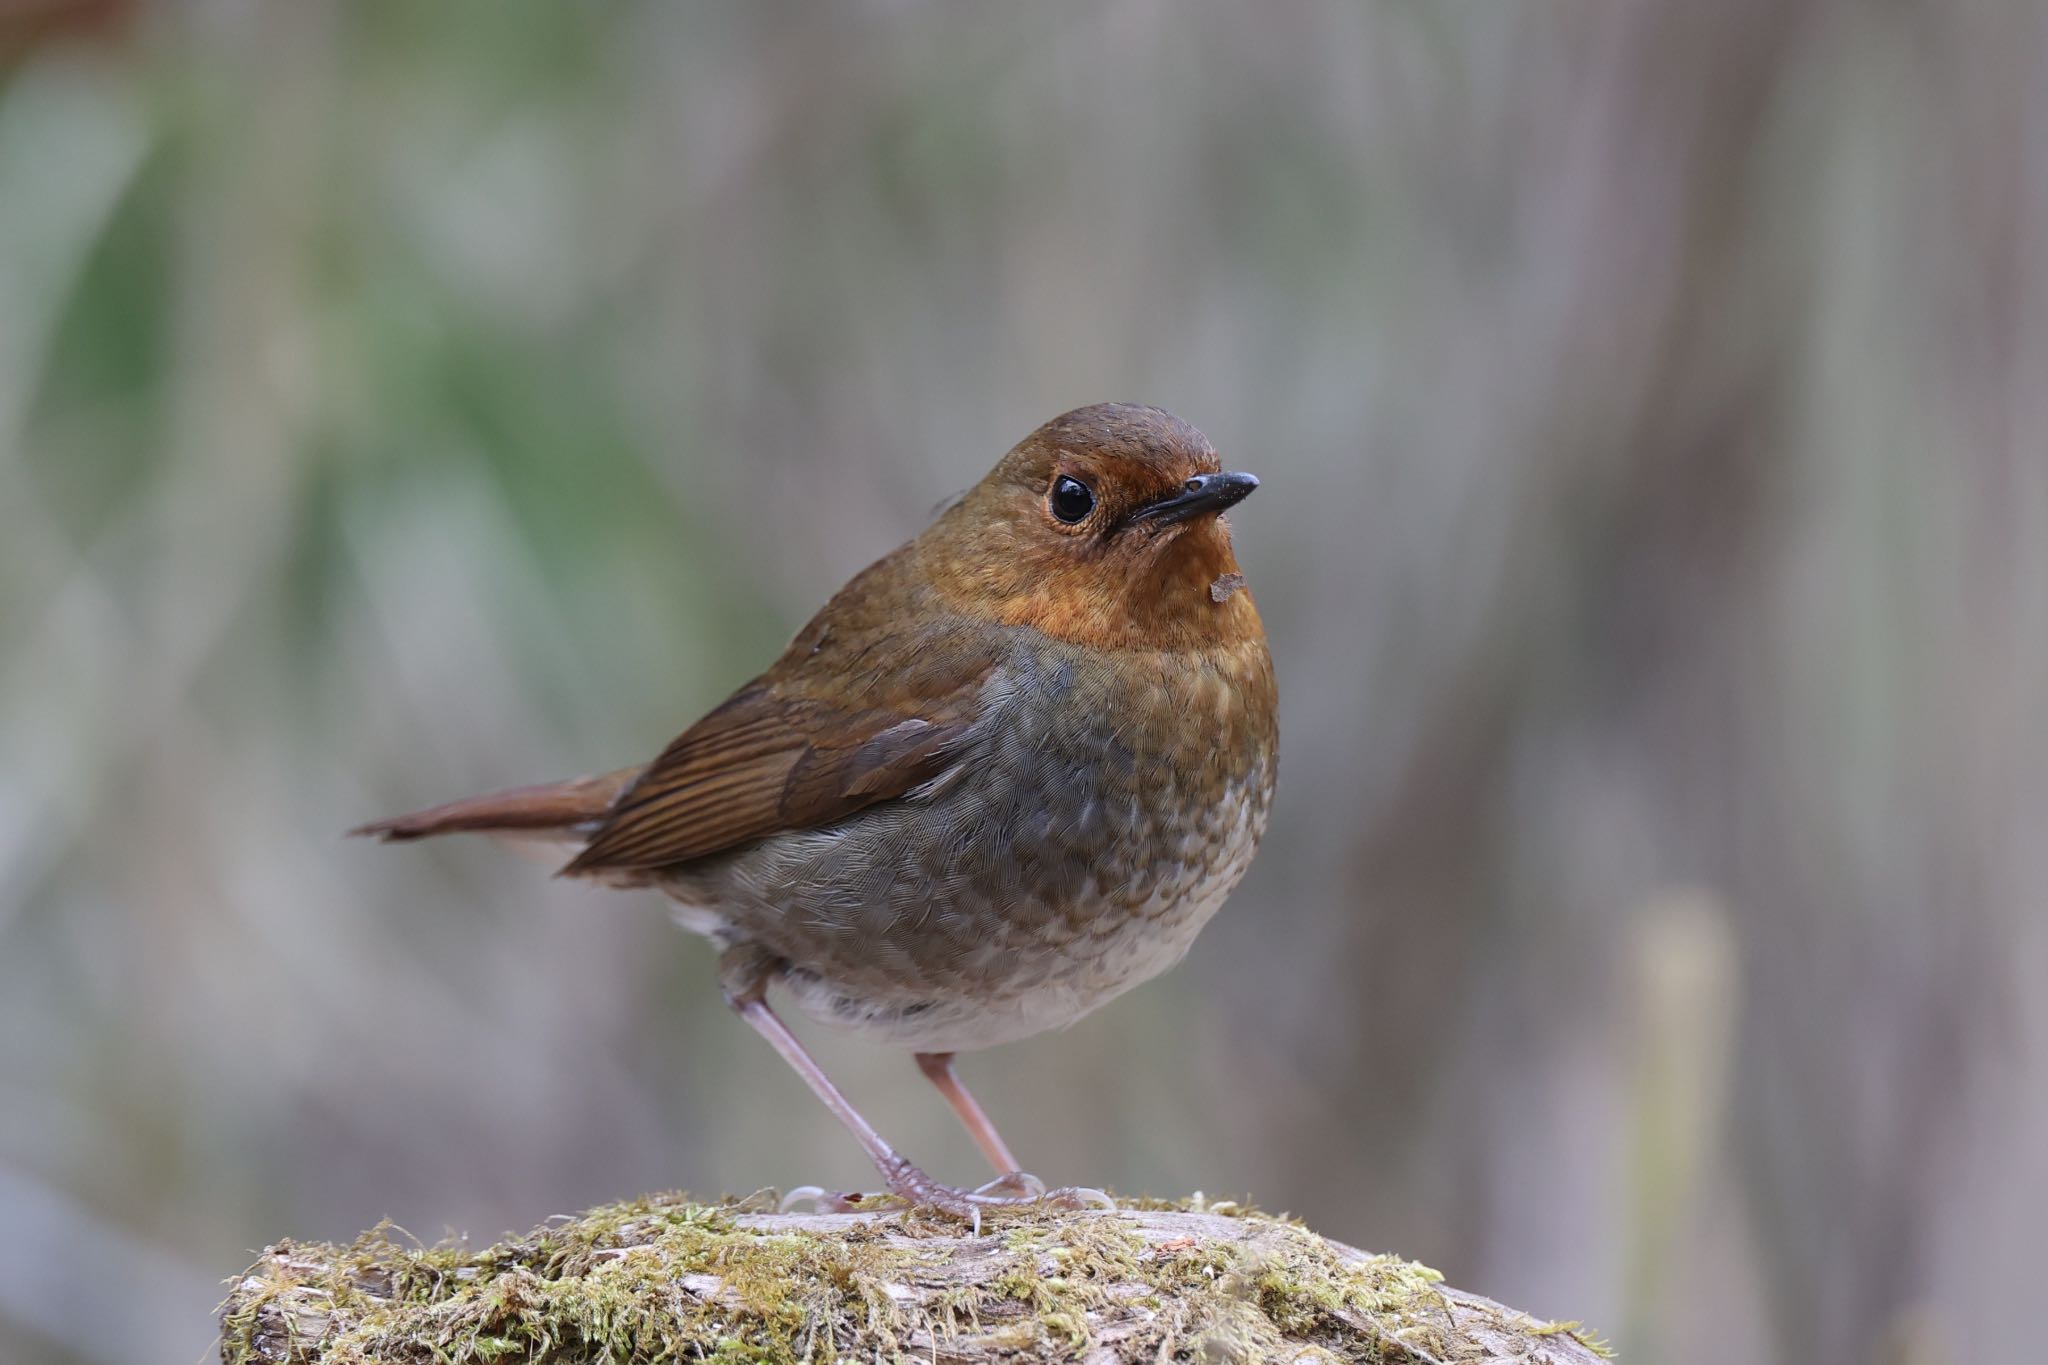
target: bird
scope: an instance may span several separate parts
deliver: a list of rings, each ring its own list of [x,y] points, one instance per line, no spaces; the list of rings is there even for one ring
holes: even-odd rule
[[[1068,1025],[1177,963],[1246,872],[1265,830],[1277,773],[1277,691],[1268,639],[1235,553],[1227,512],[1260,485],[1253,474],[1227,471],[1201,431],[1158,407],[1108,402],[1067,412],[1034,430],[920,533],[848,581],[770,666],[645,763],[599,776],[504,790],[364,825],[350,833],[398,842],[465,831],[547,841],[573,853],[557,875],[665,896],[678,923],[718,946],[718,979],[726,1003],[771,1045],[860,1144],[897,1200],[975,1219],[986,1206],[1103,1198],[1080,1185],[1052,1191],[1028,1174],[955,1071],[955,1057]],[[827,1076],[774,1008],[771,989],[818,1023],[912,1053],[998,1175],[972,1190],[943,1183],[896,1151]]]

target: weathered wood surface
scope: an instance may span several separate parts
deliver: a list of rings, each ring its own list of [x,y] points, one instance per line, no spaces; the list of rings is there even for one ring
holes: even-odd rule
[[[1228,1361],[1523,1362],[1527,1365],[1594,1365],[1602,1356],[1572,1324],[1549,1324],[1443,1284],[1426,1268],[1330,1242],[1293,1223],[1220,1205],[1150,1203],[1109,1211],[1002,1213],[976,1232],[943,1217],[895,1212],[776,1214],[759,1199],[709,1206],[666,1196],[592,1211],[489,1247],[419,1247],[381,1228],[347,1247],[278,1243],[234,1283],[221,1315],[225,1365],[354,1365],[358,1362],[518,1365],[528,1362],[919,1360],[954,1365],[999,1361]]]

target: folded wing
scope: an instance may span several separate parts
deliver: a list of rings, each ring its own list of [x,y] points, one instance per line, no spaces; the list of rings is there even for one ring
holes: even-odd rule
[[[985,652],[950,652],[907,659],[902,669],[878,668],[870,654],[851,674],[833,674],[824,663],[812,668],[780,666],[741,691],[678,738],[613,804],[580,854],[563,869],[564,876],[675,865],[779,833],[827,825],[872,804],[899,797],[944,772],[981,710],[981,687],[994,665]]]

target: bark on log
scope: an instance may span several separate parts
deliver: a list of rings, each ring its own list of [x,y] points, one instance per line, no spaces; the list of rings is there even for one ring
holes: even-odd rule
[[[1036,1211],[993,1214],[977,1234],[955,1221],[919,1213],[774,1214],[769,1197],[707,1205],[665,1196],[595,1210],[487,1248],[417,1246],[380,1227],[347,1246],[277,1243],[237,1280],[221,1311],[223,1365],[357,1365],[361,1362],[491,1365],[705,1359],[736,1362],[913,1360],[965,1365],[996,1361],[1523,1362],[1527,1365],[1595,1365],[1604,1353],[1576,1324],[1547,1323],[1440,1283],[1433,1271],[1391,1256],[1370,1256],[1285,1221],[1221,1204],[1126,1201],[1118,1211]]]

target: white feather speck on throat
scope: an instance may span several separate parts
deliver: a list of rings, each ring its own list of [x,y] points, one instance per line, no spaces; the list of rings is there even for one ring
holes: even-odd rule
[[[1222,575],[1213,582],[1209,590],[1212,601],[1220,604],[1225,602],[1238,591],[1246,586],[1246,578],[1240,573],[1231,572]]]

